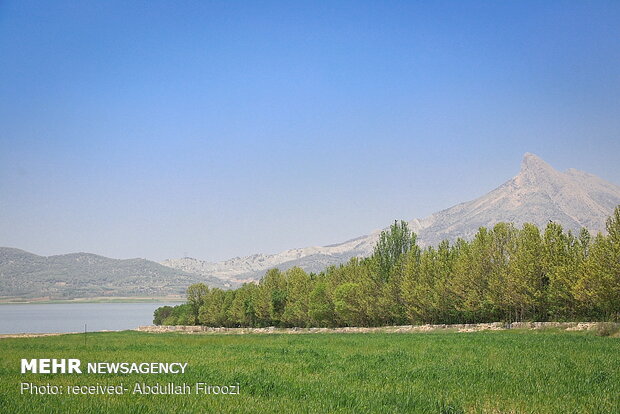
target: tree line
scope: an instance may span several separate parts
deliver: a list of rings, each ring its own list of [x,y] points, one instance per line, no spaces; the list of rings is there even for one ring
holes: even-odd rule
[[[606,222],[606,233],[593,236],[584,228],[577,234],[564,230],[559,223],[549,222],[543,230],[532,224],[524,224],[520,229],[509,223],[499,223],[491,229],[481,227],[471,241],[460,239],[451,244],[447,241],[422,249],[404,221],[396,222],[387,230],[382,232],[371,256],[366,258],[353,258],[346,264],[330,267],[318,274],[308,273],[297,267],[282,271],[275,269],[268,270],[259,283],[247,283],[235,290],[212,289],[201,283],[191,285],[187,290],[187,303],[178,306],[157,308],[153,323],[167,325],[203,325],[217,327],[322,327],[398,325],[403,324],[476,323],[498,321],[539,321],[620,320],[620,205]]]

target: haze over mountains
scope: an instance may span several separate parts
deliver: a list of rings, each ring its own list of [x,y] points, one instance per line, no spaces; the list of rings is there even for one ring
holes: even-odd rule
[[[44,257],[13,248],[0,248],[0,297],[32,298],[37,297],[60,298],[110,296],[158,296],[181,294],[189,284],[200,281],[216,287],[233,287],[243,282],[259,280],[269,268],[277,267],[283,270],[297,265],[309,272],[319,272],[328,266],[343,263],[351,258],[370,255],[381,233],[377,231],[342,243],[327,246],[292,249],[276,254],[259,254],[213,263],[191,258],[169,259],[160,264],[144,259],[117,260],[91,254],[81,253]],[[542,228],[551,220],[562,224],[564,228],[576,231],[585,226],[592,232],[604,231],[605,220],[620,203],[620,187],[590,174],[573,169],[560,173],[535,155],[527,153],[524,157],[518,175],[482,197],[457,205],[424,218],[409,221],[410,228],[417,233],[420,245],[435,245],[445,239],[452,241],[459,237],[470,239],[481,226],[491,227],[501,221],[512,222],[519,226],[526,222],[534,223]]]
[[[45,257],[14,248],[0,247],[0,297],[32,299],[36,298],[53,299],[67,299],[93,297],[119,297],[123,296],[144,297],[158,297],[172,295],[183,295],[188,285],[201,281],[213,286],[226,287],[219,279],[190,274],[163,266],[155,262],[143,259],[118,260],[87,253],[75,253]]]
[[[424,218],[409,221],[410,228],[418,234],[418,241],[422,246],[435,245],[445,239],[453,241],[460,237],[470,239],[481,226],[491,227],[500,221],[512,222],[519,226],[527,222],[533,223],[542,228],[551,220],[562,224],[564,228],[577,231],[584,226],[594,233],[604,231],[605,221],[615,207],[620,204],[620,187],[591,174],[573,169],[563,172],[557,171],[535,154],[525,153],[518,175],[482,197],[462,203]],[[213,263],[192,258],[170,259],[160,264],[187,272],[213,276],[236,283],[260,279],[267,269],[277,267],[283,270],[295,266],[301,267],[308,271],[319,272],[327,266],[342,263],[353,257],[359,257],[371,254],[380,233],[379,229],[369,234],[343,243],[321,247],[312,247],[293,249],[272,255],[260,254]]]

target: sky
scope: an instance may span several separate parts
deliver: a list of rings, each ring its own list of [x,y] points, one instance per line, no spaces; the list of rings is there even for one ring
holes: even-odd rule
[[[559,170],[578,168],[620,185],[620,1],[486,1],[380,2],[78,1],[1,0],[0,5],[0,244],[44,255],[89,252],[116,258],[142,257],[154,260],[187,256],[212,261],[258,253],[273,253],[290,248],[338,243],[387,226],[392,220],[419,218],[482,195],[516,175],[524,152],[535,153]]]

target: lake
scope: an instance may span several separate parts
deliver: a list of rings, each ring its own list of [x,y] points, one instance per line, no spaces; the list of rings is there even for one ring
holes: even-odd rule
[[[154,309],[166,305],[174,306],[180,303],[73,303],[69,304],[0,304],[0,334],[15,333],[49,333],[72,332],[84,332],[85,323],[88,331],[109,330],[120,330],[133,329],[139,326],[152,324]]]

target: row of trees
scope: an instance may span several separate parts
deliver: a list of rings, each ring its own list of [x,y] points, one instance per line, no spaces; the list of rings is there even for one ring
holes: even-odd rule
[[[241,327],[280,326],[284,327],[327,326],[367,326],[432,323],[468,323],[498,321],[618,320],[620,316],[620,205],[606,223],[607,234],[593,237],[584,228],[577,235],[563,231],[561,224],[550,222],[543,231],[529,223],[518,229],[507,223],[499,223],[491,229],[480,228],[472,241],[458,240],[453,244],[443,241],[436,247],[420,248],[405,222],[395,222],[388,231],[382,233],[372,256],[362,259],[354,258],[344,265],[331,267],[318,274],[309,274],[298,267],[283,271],[270,269],[258,284],[248,283],[235,290],[209,289],[205,284],[194,284],[187,289],[187,303],[176,307],[162,307],[155,311],[154,324]]]

